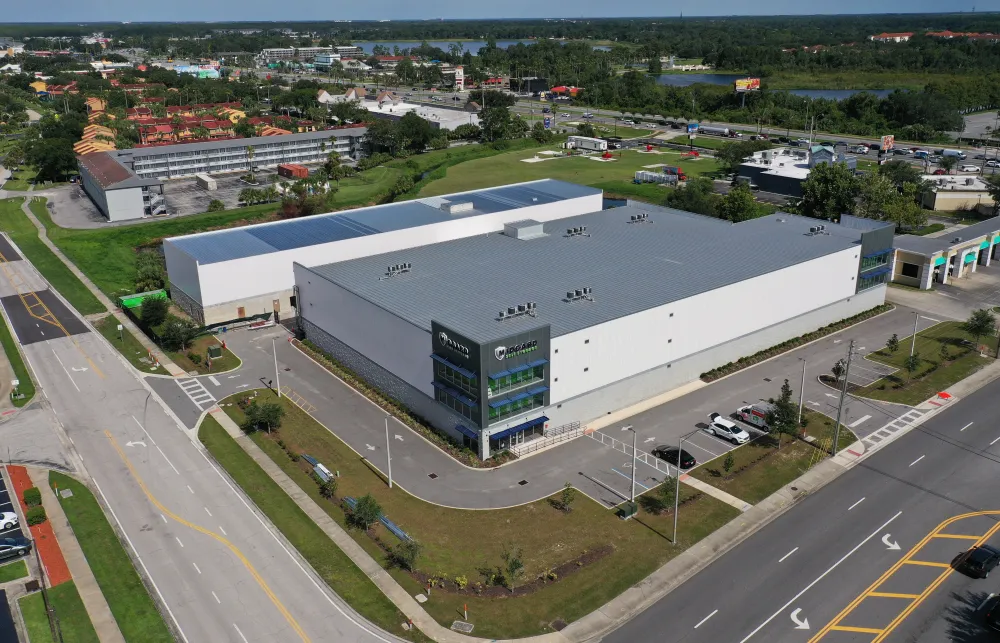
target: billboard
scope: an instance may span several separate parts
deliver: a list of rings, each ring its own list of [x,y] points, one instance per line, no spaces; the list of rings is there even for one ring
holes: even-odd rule
[[[894,149],[894,135],[886,135],[881,137],[881,151],[887,151]]]
[[[760,78],[746,78],[744,79],[737,79],[735,82],[735,91],[737,92],[760,91]]]
[[[687,131],[689,135],[694,134],[698,131],[699,127],[699,125],[695,123],[689,123],[687,126]]]

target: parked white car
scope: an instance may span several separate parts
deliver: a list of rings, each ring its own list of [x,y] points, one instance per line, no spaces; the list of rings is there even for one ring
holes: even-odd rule
[[[723,417],[718,413],[713,413],[709,415],[710,421],[705,431],[710,434],[725,440],[733,442],[735,444],[743,444],[749,441],[750,437],[749,433],[731,421]]]
[[[570,114],[565,112],[563,112],[559,114],[559,116],[565,118],[569,118],[570,116]]]
[[[981,167],[974,165],[962,165],[959,169],[963,172],[971,172],[976,173],[981,171]]]
[[[0,526],[3,530],[7,530],[12,528],[18,524],[18,518],[16,513],[10,512],[2,512],[0,515]]]

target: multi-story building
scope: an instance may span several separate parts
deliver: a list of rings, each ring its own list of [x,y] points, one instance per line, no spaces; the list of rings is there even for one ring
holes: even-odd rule
[[[165,213],[165,206],[162,190],[162,182],[155,178],[140,177],[116,160],[114,151],[106,152],[102,151],[83,155],[78,157],[82,187],[104,216],[113,222]]]

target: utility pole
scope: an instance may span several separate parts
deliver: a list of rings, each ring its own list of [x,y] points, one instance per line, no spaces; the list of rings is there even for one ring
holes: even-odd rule
[[[854,340],[851,340],[849,348],[844,376],[844,380],[841,391],[835,427],[835,431],[834,440],[831,449],[831,457],[836,455],[837,449],[839,442],[839,437],[842,413],[845,400],[849,377],[849,372],[855,344]]]
[[[393,485],[392,481],[391,460],[390,443],[390,439],[388,423],[388,416],[386,416],[385,421],[386,444],[387,452],[387,463],[388,479],[389,487],[391,490]]]
[[[800,386],[800,398],[798,408],[798,425],[801,426],[803,404],[804,394],[804,386],[806,366],[807,362],[804,358],[800,358],[802,362],[802,370]]]
[[[915,340],[917,333],[918,322],[920,317],[919,312],[915,312],[914,327],[913,333],[911,339],[911,344],[910,357],[914,356],[915,346]]]

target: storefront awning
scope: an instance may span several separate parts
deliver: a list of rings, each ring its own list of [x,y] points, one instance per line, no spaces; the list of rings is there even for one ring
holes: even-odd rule
[[[976,260],[977,256],[977,253],[972,253],[965,255],[963,262],[964,264],[970,263]]]
[[[439,363],[449,367],[468,378],[473,379],[477,378],[477,375],[473,372],[457,365],[443,357],[436,354],[431,354],[431,358]]]
[[[478,408],[478,402],[470,398],[465,394],[438,381],[432,381],[432,386],[435,388],[443,391],[467,405],[474,408]]]
[[[456,425],[456,430],[468,437],[472,439],[479,440],[479,433],[462,425]]]
[[[985,249],[990,247],[990,242],[991,241],[987,240],[980,243],[980,249]]]
[[[935,266],[939,266],[944,264],[948,262],[947,257],[942,256],[935,259],[934,264]]]
[[[539,359],[528,363],[527,366],[533,368],[547,364],[549,360],[542,358],[544,359]]]
[[[488,378],[492,380],[496,380],[504,377],[522,372],[548,363],[548,361],[544,359],[540,359],[520,366],[508,369],[488,375]]]
[[[503,430],[489,436],[489,440],[498,440],[542,424],[548,422],[549,418],[545,416],[540,416],[540,417],[532,419],[518,425]]]

